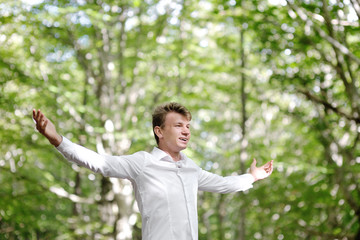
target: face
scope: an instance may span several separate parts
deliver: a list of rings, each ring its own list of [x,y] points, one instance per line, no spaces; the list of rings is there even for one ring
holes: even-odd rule
[[[188,143],[190,139],[190,123],[187,118],[187,117],[175,112],[171,112],[166,115],[164,126],[162,128],[158,127],[155,127],[155,132],[159,138],[159,147],[164,151],[170,153],[177,153],[186,148]]]

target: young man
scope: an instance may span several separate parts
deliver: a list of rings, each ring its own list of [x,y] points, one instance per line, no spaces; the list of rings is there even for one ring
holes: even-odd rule
[[[256,160],[251,164],[250,173],[237,176],[223,177],[203,170],[181,152],[186,148],[191,136],[190,129],[191,114],[185,107],[177,103],[169,103],[156,108],[153,114],[153,130],[158,146],[150,153],[142,151],[131,155],[121,156],[104,156],[76,144],[58,134],[52,122],[46,118],[40,110],[33,110],[33,117],[36,122],[36,127],[40,133],[44,135],[68,160],[109,177],[123,178],[130,180],[134,188],[136,198],[142,217],[142,240],[198,240],[197,199],[198,190],[211,192],[226,193],[244,191],[252,187],[253,182],[271,175],[273,168],[273,160],[260,167],[256,168]]]

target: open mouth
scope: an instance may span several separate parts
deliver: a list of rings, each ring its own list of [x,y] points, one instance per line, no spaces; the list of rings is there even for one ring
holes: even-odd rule
[[[183,142],[187,142],[189,140],[186,138],[178,138]]]

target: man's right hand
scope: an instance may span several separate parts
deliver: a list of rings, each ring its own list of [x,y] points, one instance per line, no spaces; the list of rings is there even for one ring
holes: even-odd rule
[[[62,136],[58,134],[54,125],[50,120],[46,118],[44,114],[39,110],[37,110],[33,109],[33,119],[35,120],[36,124],[36,129],[49,140],[50,143],[56,147],[60,145],[62,141]]]

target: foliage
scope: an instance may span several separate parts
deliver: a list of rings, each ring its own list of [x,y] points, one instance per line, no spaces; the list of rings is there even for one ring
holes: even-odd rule
[[[242,193],[224,195],[199,192],[199,239],[360,239],[360,164],[359,142],[360,134],[359,63],[359,4],[355,1],[226,1],[200,0],[178,1],[50,1],[0,1],[0,142],[0,239],[141,239],[141,221],[128,181],[107,178],[70,164],[34,130],[31,114],[32,108],[40,108],[53,121],[64,136],[91,149],[116,155],[151,149],[155,144],[151,129],[151,112],[157,104],[168,101],[180,101],[192,111],[192,141],[186,153],[205,169],[222,175],[241,174],[255,157],[260,164],[275,158],[275,170],[271,178],[255,183],[253,189]]]

